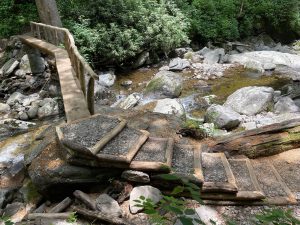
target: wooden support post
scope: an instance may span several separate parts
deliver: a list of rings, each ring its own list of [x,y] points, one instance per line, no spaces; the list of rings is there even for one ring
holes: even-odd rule
[[[89,79],[88,85],[87,96],[87,102],[89,111],[93,116],[94,112],[94,80],[91,76]]]
[[[84,65],[80,60],[79,63],[79,79],[81,86],[81,88],[85,96],[87,96],[86,89],[85,74],[85,70]]]

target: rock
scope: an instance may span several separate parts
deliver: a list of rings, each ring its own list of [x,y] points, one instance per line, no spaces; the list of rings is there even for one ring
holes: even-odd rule
[[[241,127],[245,128],[245,130],[247,130],[256,129],[257,127],[256,122],[246,122],[248,123],[243,123],[242,122]]]
[[[129,80],[126,80],[122,82],[121,85],[121,86],[125,87],[128,87],[132,85],[133,81]]]
[[[182,89],[182,80],[181,76],[173,72],[169,71],[159,71],[154,77],[147,85],[145,91],[145,93],[156,96],[156,97],[161,98],[174,98],[178,97],[181,93]]]
[[[212,50],[206,47],[205,47],[199,51],[199,54],[204,56],[208,53],[212,51]]]
[[[229,96],[224,104],[224,106],[230,108],[236,112],[240,114],[244,114],[249,116],[258,114],[259,113],[267,109],[273,102],[273,98],[274,92],[273,88],[269,87],[261,87],[252,86],[248,87],[245,87],[238,90]]]
[[[240,120],[239,119],[240,115],[231,109],[220,105],[212,104],[214,105],[210,106],[206,112],[205,118],[205,122],[210,123],[214,123],[217,128],[222,129],[224,128],[225,129],[229,130],[235,128],[240,124]]]
[[[158,203],[162,198],[162,195],[159,189],[155,188],[151,186],[138,186],[140,187],[135,187],[130,194],[129,206],[130,208],[131,213],[135,214],[143,210],[143,208],[135,205],[139,204],[134,201],[136,200],[140,200],[141,195],[142,196],[146,198],[144,199],[151,199],[154,204]]]
[[[114,217],[119,217],[122,215],[122,211],[117,201],[110,197],[109,195],[105,194],[101,194],[96,200],[96,207],[101,213]]]
[[[99,84],[106,87],[110,87],[114,85],[116,78],[116,77],[113,73],[109,72],[110,73],[101,74],[99,77]]]
[[[8,204],[5,209],[4,212],[5,216],[10,217],[11,217],[21,210],[24,210],[25,206],[24,203],[18,202],[13,202],[15,203]]]
[[[274,107],[274,111],[276,114],[289,113],[299,112],[300,110],[300,109],[290,97],[281,97],[275,105]]]
[[[207,97],[206,98],[201,96],[201,94],[192,94],[192,95],[182,98],[180,98],[180,102],[183,106],[186,112],[190,112],[194,110],[206,110],[210,105],[210,103]]]
[[[189,51],[191,50],[188,48],[177,48],[173,51],[175,52],[175,57],[180,57],[181,58]]]
[[[122,173],[121,177],[126,180],[139,183],[149,183],[150,181],[149,175],[143,172],[130,170],[127,170]]]
[[[58,115],[59,114],[59,110],[58,103],[54,100],[51,101],[45,104],[41,107],[38,109],[38,113],[37,114],[39,119],[50,116]]]
[[[31,106],[27,112],[28,117],[31,119],[33,119],[37,117],[39,107],[37,106]]]
[[[7,203],[9,203],[12,199],[14,191],[14,189],[1,188],[0,191],[0,209],[4,208],[5,207]]]
[[[40,98],[46,98],[49,94],[47,91],[43,90],[42,89],[39,93]]]
[[[137,105],[141,98],[141,95],[138,93],[133,93],[131,94],[123,101],[119,104],[119,107],[123,109],[128,109],[132,108]]]
[[[138,68],[142,66],[146,63],[149,58],[149,54],[150,56],[149,52],[144,52],[140,54],[135,62],[134,61],[133,68]]]
[[[7,104],[11,106],[12,106],[16,103],[22,103],[22,102],[25,97],[24,95],[19,92],[14,92],[9,98],[6,103]]]
[[[45,105],[54,101],[52,98],[44,98],[43,100],[39,101],[39,106],[41,107]]]
[[[159,68],[159,71],[169,71],[170,70],[169,66],[161,66],[163,67]]]
[[[186,59],[182,59],[178,57],[179,58],[175,58],[170,61],[169,66],[169,70],[172,71],[181,71],[185,69],[185,68],[189,68],[190,66],[190,62]]]
[[[208,64],[223,63],[223,58],[225,55],[225,50],[221,48],[217,49],[216,49],[212,51],[210,51],[204,54],[205,60],[204,58],[204,63]]]
[[[19,119],[22,120],[27,121],[29,118],[26,112],[24,112],[20,114]]]
[[[197,214],[200,218],[203,223],[208,225],[210,224],[221,225],[225,224],[225,220],[223,219],[222,215],[218,213],[215,209],[209,206],[203,205],[198,208],[195,209]]]
[[[18,61],[15,59],[10,59],[10,60],[6,62],[0,70],[0,75],[8,75],[12,73],[18,66],[19,65],[19,61]]]
[[[33,93],[35,94],[32,94],[28,96],[24,96],[22,103],[23,106],[29,106],[31,103],[36,101],[40,99],[40,97],[38,93]]]
[[[275,91],[274,90],[274,95],[273,100],[275,104],[278,100],[279,100],[281,95],[281,91],[277,91],[279,90]]]
[[[26,122],[21,120],[11,119],[3,119],[5,120],[0,120],[0,125],[4,125],[10,129],[22,130],[26,130],[35,126],[37,124],[30,122]]]
[[[153,111],[154,112],[165,114],[169,114],[179,116],[179,117],[184,115],[185,111],[184,112],[184,108],[181,104],[177,99],[160,99],[162,100],[158,100],[155,107]]]
[[[48,92],[51,97],[56,97],[61,94],[60,88],[56,85],[52,84],[51,84],[48,89]]]
[[[10,106],[8,104],[0,103],[0,113],[5,113],[10,112]]]
[[[262,74],[264,73],[264,69],[263,64],[257,61],[253,60],[250,60],[246,62],[245,61],[244,66],[245,68],[256,71]]]
[[[267,71],[274,71],[276,69],[276,65],[272,63],[265,63],[263,66],[264,70]]]

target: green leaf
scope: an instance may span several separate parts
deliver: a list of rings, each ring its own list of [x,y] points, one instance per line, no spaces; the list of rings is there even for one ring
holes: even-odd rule
[[[138,197],[142,200],[145,200],[145,197],[143,196]]]
[[[184,187],[180,186],[176,186],[171,193],[171,195],[176,195],[183,192],[184,191]]]
[[[175,180],[179,180],[181,179],[177,176],[172,174],[160,174],[162,175],[157,175],[160,177],[165,180],[174,181]]]
[[[193,219],[191,218],[184,217],[180,217],[178,218],[183,225],[195,225],[193,223]]]
[[[193,209],[186,209],[184,212],[185,215],[195,215],[195,210]]]

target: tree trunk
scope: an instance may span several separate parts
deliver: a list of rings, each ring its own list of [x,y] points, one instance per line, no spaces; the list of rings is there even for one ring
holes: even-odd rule
[[[226,152],[232,155],[245,155],[250,158],[255,158],[263,156],[269,156],[300,147],[300,119],[295,119],[276,124],[274,124],[260,128],[226,136],[222,138],[216,140],[212,143],[210,143],[210,151],[215,152]]]
[[[57,5],[55,0],[35,0],[37,7],[40,19],[42,23],[54,26],[61,27],[62,27],[62,23],[59,15]]]

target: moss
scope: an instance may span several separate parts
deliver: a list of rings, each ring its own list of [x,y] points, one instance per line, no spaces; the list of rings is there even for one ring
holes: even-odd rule
[[[160,89],[162,87],[163,79],[164,78],[158,78],[156,79],[155,79],[151,81],[150,82],[147,86],[145,92],[148,93],[152,91],[154,91]]]
[[[194,128],[199,129],[199,124],[200,126],[201,122],[195,120],[189,119],[185,121],[183,125],[184,128]]]
[[[32,182],[31,180],[28,180],[23,187],[21,191],[23,194],[23,195],[25,202],[29,203],[36,202],[40,199],[41,195],[38,192],[36,187]]]

